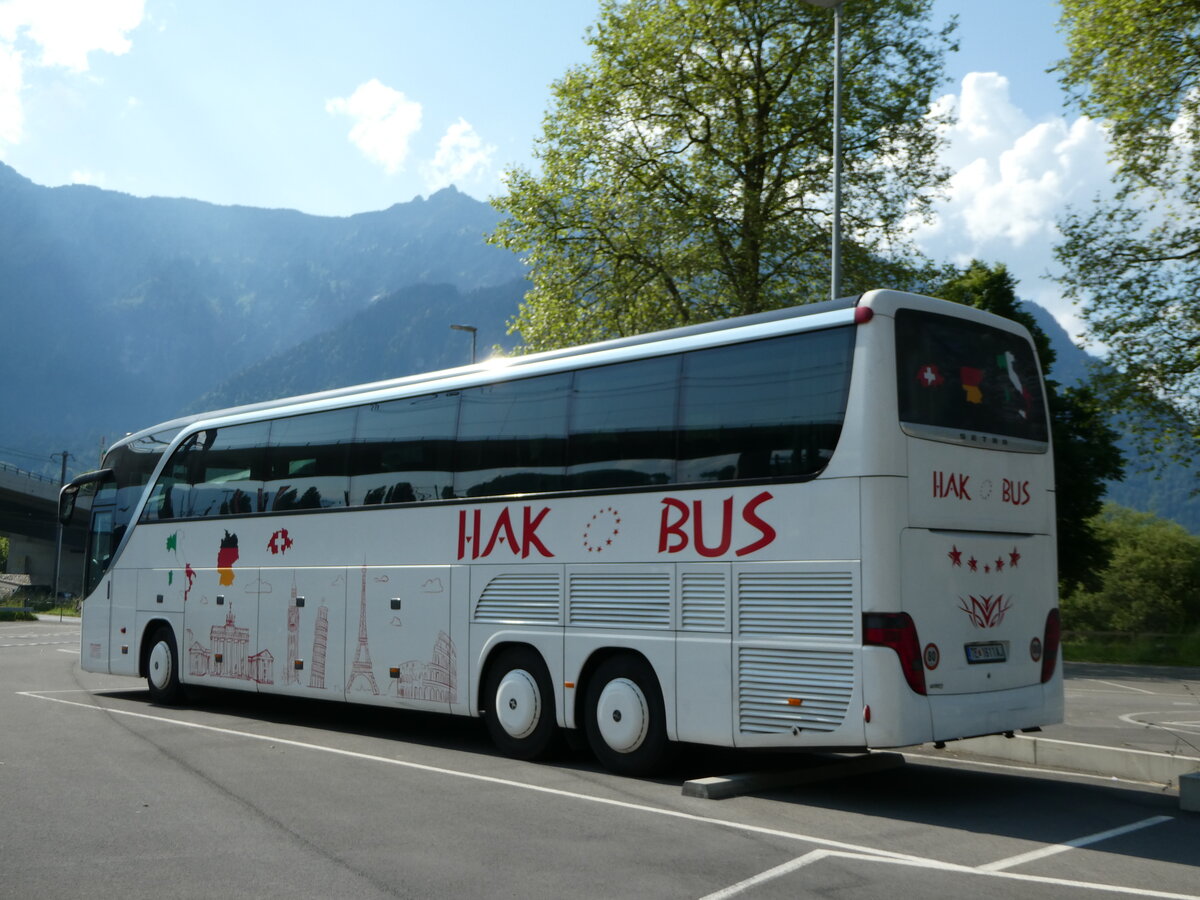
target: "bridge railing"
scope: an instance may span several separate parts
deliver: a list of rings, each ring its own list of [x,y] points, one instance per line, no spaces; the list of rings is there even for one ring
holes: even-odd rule
[[[57,484],[57,480],[51,477],[19,468],[11,464],[0,461],[0,471],[13,473],[34,480],[45,482],[51,484]]]

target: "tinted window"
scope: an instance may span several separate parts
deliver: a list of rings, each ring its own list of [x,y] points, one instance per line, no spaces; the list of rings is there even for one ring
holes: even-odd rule
[[[237,515],[265,511],[264,481],[267,471],[266,451],[270,426],[268,421],[203,431],[189,438],[176,450],[155,487],[154,493],[144,515],[146,519]]]
[[[458,414],[458,396],[456,392],[391,401],[360,408],[353,454],[350,499],[351,505],[422,501],[445,498],[453,495],[453,447]]]
[[[280,419],[271,422],[268,455],[268,469],[264,498],[266,508],[273,511],[341,507],[347,505],[349,482],[347,459],[356,419],[356,409],[342,409]]]
[[[455,496],[466,497],[558,490],[563,488],[567,423],[567,406],[571,376],[566,373],[476,387],[462,391],[457,451],[458,463],[455,481]]]
[[[996,442],[1017,450],[1021,442],[1030,442],[1029,449],[1040,449],[1047,441],[1047,424],[1043,392],[1031,344],[1021,336],[989,326],[925,312],[901,309],[896,315],[897,369],[899,414],[906,431],[920,436],[969,441],[972,435],[995,435],[1012,440]]]
[[[683,482],[712,481],[753,478],[810,476],[825,467],[836,445],[845,413],[854,339],[854,330],[849,326],[688,353],[683,362],[678,481]]]
[[[577,489],[596,489],[667,484],[675,479],[677,384],[680,356],[670,356],[582,370],[575,373],[572,396],[570,431],[568,447],[568,486]]]

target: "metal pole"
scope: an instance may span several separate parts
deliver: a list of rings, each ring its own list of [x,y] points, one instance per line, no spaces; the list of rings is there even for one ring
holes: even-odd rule
[[[56,513],[56,545],[53,584],[53,600],[55,605],[59,605],[59,592],[60,570],[63,536],[63,525]],[[51,459],[55,456],[61,456],[60,492],[66,481],[66,475],[67,461],[70,455],[65,449],[59,454],[52,454]],[[60,605],[60,622],[62,617],[62,610]]]
[[[842,117],[841,103],[842,89],[841,2],[834,6],[834,65],[833,130],[833,207],[831,249],[831,299],[838,299],[841,291],[841,227],[842,151],[841,145]]]
[[[476,337],[477,329],[475,326],[459,324],[451,324],[450,327],[453,330],[469,332],[471,336],[471,364],[474,364],[476,360]]]

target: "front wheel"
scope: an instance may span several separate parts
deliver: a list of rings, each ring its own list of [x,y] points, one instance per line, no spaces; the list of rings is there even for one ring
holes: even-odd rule
[[[183,689],[179,679],[179,659],[175,638],[171,628],[161,625],[155,632],[151,640],[147,654],[145,669],[150,696],[154,702],[171,705],[180,702],[183,698]]]
[[[622,654],[603,661],[587,684],[585,727],[589,744],[597,759],[613,773],[631,776],[647,776],[660,770],[669,759],[671,745],[666,732],[664,706],[660,686],[652,668],[642,657]]]
[[[500,750],[513,759],[531,760],[546,756],[556,747],[559,736],[552,683],[545,663],[537,652],[527,647],[513,647],[503,651],[489,668],[483,690],[484,716],[491,738]]]

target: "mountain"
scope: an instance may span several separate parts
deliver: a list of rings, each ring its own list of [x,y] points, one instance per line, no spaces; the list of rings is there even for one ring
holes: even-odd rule
[[[1198,485],[1196,472],[1176,464],[1170,464],[1160,473],[1145,471],[1131,439],[1125,438],[1120,443],[1126,457],[1126,472],[1123,481],[1108,483],[1107,499],[1124,506],[1174,520],[1195,534],[1200,534],[1200,497],[1192,496]],[[1050,313],[1035,304],[1026,302],[1022,304],[1024,310],[1032,315],[1041,329],[1046,333],[1057,356],[1049,377],[1063,385],[1068,386],[1086,382],[1090,368],[1101,361],[1077,346]]]
[[[246,368],[190,405],[197,411],[302,394],[342,386],[367,383],[466,364],[470,361],[471,335],[450,330],[449,324],[470,324],[477,328],[476,341],[480,360],[489,354],[494,345],[513,345],[513,339],[505,334],[506,321],[514,315],[528,284],[523,278],[500,285],[463,292],[448,284],[410,286],[380,299],[334,328]]]
[[[42,187],[0,163],[0,381],[7,397],[0,420],[0,453],[46,455],[48,447],[93,447],[103,434],[109,438],[174,416],[243,370],[329,330],[398,290],[415,285],[447,285],[463,294],[514,283],[524,271],[511,252],[486,245],[483,238],[499,218],[492,208],[451,188],[379,211],[340,218],[312,216],[293,211],[220,206],[187,199],[140,198],[88,186]],[[413,368],[405,359],[396,359],[395,369]],[[387,352],[405,354],[407,350],[394,344]],[[412,310],[414,320],[432,311]]]

